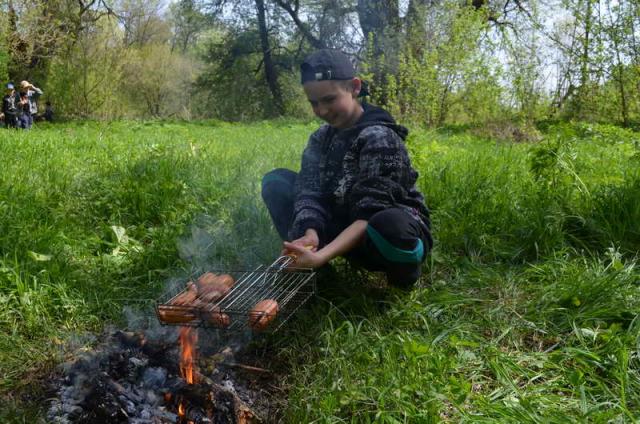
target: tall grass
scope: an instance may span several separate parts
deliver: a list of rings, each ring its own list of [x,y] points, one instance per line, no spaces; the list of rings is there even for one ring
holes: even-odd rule
[[[408,144],[415,167],[420,171],[419,185],[432,211],[435,245],[419,287],[409,294],[378,289],[380,276],[359,271],[341,260],[319,274],[320,296],[284,332],[269,340],[271,352],[292,368],[281,384],[289,400],[282,413],[288,422],[631,422],[640,417],[639,345],[640,341],[638,250],[640,246],[640,151],[637,134],[609,126],[562,125],[545,129],[545,140],[535,144],[512,144],[481,139],[467,134],[415,130]],[[16,394],[38,394],[36,389],[65,354],[64,347],[74,335],[98,331],[109,321],[122,325],[122,306],[130,305],[143,310],[162,290],[167,280],[210,265],[243,266],[267,262],[279,251],[279,242],[260,199],[260,177],[275,166],[297,169],[306,139],[315,126],[282,122],[253,124],[132,122],[101,123],[89,122],[57,126],[42,125],[30,132],[0,131],[0,323],[0,394],[3,404],[0,421],[32,422],[36,419]]]

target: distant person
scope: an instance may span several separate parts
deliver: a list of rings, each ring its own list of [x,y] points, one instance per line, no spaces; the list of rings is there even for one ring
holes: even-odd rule
[[[327,122],[311,135],[303,154],[299,173],[286,169],[276,169],[266,174],[262,181],[262,196],[280,237],[284,240],[282,254],[296,254],[295,267],[319,268],[338,256],[343,256],[369,270],[386,272],[388,283],[401,288],[411,288],[420,276],[422,264],[433,244],[430,229],[429,211],[425,205],[423,196],[416,187],[417,173],[412,166],[404,142],[409,130],[397,124],[386,110],[357,101],[363,88],[348,57],[338,50],[322,49],[308,56],[301,65],[301,83],[315,115]]]
[[[33,125],[34,118],[37,114],[38,110],[37,99],[44,93],[41,89],[36,87],[32,84],[25,80],[20,82],[20,89],[21,95],[25,94],[27,98],[28,102],[28,110],[25,109],[25,114],[23,115],[23,119],[27,129]]]
[[[14,85],[12,83],[8,83],[5,88],[5,94],[3,98],[2,107],[2,113],[4,116],[4,123],[6,128],[17,128],[18,104],[18,100],[15,89]]]
[[[50,101],[46,101],[45,106],[45,111],[43,115],[44,120],[48,122],[53,122],[54,118],[54,114],[51,102]]]
[[[32,118],[30,112],[30,106],[28,96],[26,92],[18,92],[17,101],[18,110],[17,119],[18,127],[27,130],[31,128]]]

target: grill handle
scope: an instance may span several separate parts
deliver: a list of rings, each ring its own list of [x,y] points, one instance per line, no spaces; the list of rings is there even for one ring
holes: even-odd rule
[[[284,255],[277,258],[267,269],[278,271],[282,270],[288,266],[297,259],[297,255],[294,253],[289,253],[291,254]],[[308,250],[313,249],[313,245],[308,245],[304,248]]]

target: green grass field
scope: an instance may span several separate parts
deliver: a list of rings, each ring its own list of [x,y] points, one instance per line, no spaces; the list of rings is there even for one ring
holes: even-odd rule
[[[268,340],[272,350],[291,370],[281,383],[288,396],[282,413],[287,422],[414,423],[441,422],[633,422],[640,419],[640,272],[637,263],[640,246],[640,135],[610,126],[567,124],[545,127],[543,143],[519,144],[481,139],[461,130],[439,131],[415,130],[407,142],[432,214],[436,246],[425,266],[425,277],[410,295],[376,288],[380,276],[359,271],[338,260],[334,272],[321,272],[319,297],[287,329]],[[0,131],[0,422],[34,422],[41,416],[42,388],[50,372],[65,357],[66,347],[82,334],[99,332],[106,323],[124,326],[123,306],[145,311],[169,280],[202,265],[241,266],[270,262],[279,251],[279,242],[260,199],[260,177],[275,166],[297,169],[306,138],[317,125],[280,122],[247,125],[212,122],[192,123],[89,122],[44,126],[29,132]]]

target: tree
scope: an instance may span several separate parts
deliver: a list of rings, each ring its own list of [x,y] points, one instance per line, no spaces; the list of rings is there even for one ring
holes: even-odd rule
[[[47,74],[47,67],[50,62],[66,45],[75,43],[84,29],[91,26],[104,17],[113,15],[113,11],[105,0],[22,0],[18,2],[7,0],[2,7],[7,13],[6,39],[9,58],[9,74],[12,79],[29,79],[43,81]]]
[[[274,114],[278,116],[284,114],[284,106],[281,91],[278,82],[278,75],[272,57],[272,50],[270,45],[269,36],[266,20],[266,14],[264,0],[255,0],[256,10],[258,25],[258,29],[260,37],[260,43],[262,51],[262,65],[264,69],[265,78],[273,99],[274,109],[273,107]]]
[[[83,25],[74,42],[65,45],[51,61],[47,78],[48,84],[45,90],[48,99],[52,99],[56,106],[58,113],[73,116],[113,118],[122,115],[121,99],[118,91],[123,79],[122,65],[126,58],[126,51],[120,42],[113,42],[123,37],[114,18],[100,20],[90,25]]]
[[[203,12],[202,7],[196,0],[180,0],[170,5],[170,21],[173,31],[173,35],[171,39],[171,46],[172,50],[178,50],[185,54],[190,46],[197,44],[200,34],[216,23],[216,19],[211,16]]]
[[[193,86],[196,76],[196,67],[193,60],[176,52],[172,52],[169,44],[149,44],[130,52],[131,56],[123,66],[124,77],[122,85],[132,103],[146,116],[158,117],[177,116],[189,117],[190,99],[191,91],[184,88]]]
[[[291,2],[287,0],[275,0],[275,3],[288,13],[296,26],[309,44],[316,49],[326,48],[327,46],[324,41],[314,34],[311,29],[309,24],[303,22],[300,16],[300,1],[298,0]]]
[[[126,46],[142,46],[155,43],[161,44],[169,41],[171,37],[171,33],[169,23],[161,17],[161,10],[163,5],[161,0],[121,0],[118,6],[118,14],[119,20],[124,29],[124,37],[123,41]]]

